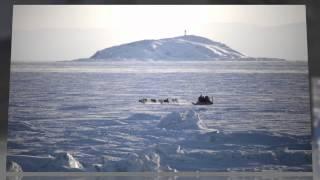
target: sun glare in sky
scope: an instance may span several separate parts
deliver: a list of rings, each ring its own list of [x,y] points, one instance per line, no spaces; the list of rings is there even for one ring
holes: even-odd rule
[[[13,24],[13,40],[12,59],[23,61],[53,61],[89,57],[98,50],[112,46],[144,39],[158,39],[183,35],[185,30],[190,34],[202,36],[213,40],[222,42],[241,52],[250,56],[286,58],[296,60],[307,60],[306,37],[306,17],[305,6],[301,5],[85,5],[15,5],[14,9]],[[283,51],[278,50],[282,47]]]

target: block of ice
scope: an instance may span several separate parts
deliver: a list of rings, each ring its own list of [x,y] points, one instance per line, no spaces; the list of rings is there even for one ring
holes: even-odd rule
[[[7,161],[7,172],[23,172],[23,171],[20,165],[13,161]]]
[[[173,112],[163,117],[158,125],[159,128],[171,129],[176,130],[182,130],[186,129],[193,130],[204,130],[208,129],[206,125],[200,118],[198,113],[192,110],[190,110],[188,111],[183,113],[177,112]]]
[[[10,166],[6,166],[10,169],[15,170],[19,170],[19,166],[26,168],[20,170],[27,171],[35,172],[40,171],[44,172],[47,171],[84,171],[84,168],[82,164],[75,158],[69,153],[65,152],[61,152],[56,154],[53,156],[44,157],[36,156],[18,155],[12,156],[8,156],[8,160],[17,163]]]
[[[128,154],[128,156],[122,160],[118,161],[105,161],[103,165],[99,167],[99,171],[118,172],[157,172],[161,171],[160,166],[160,155],[152,151],[145,151],[147,152],[142,152],[138,154],[136,153],[132,153]]]
[[[52,160],[47,166],[51,166],[53,168],[57,168],[59,169],[61,167],[69,169],[83,169],[83,165],[75,158],[69,153],[65,152],[60,152],[62,153],[57,153],[53,162]]]

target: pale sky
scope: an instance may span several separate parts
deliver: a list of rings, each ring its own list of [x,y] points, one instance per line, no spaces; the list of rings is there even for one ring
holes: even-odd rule
[[[89,57],[99,50],[115,45],[146,39],[156,39],[179,36],[183,35],[186,28],[188,34],[198,35],[227,44],[228,46],[249,56],[283,58],[291,60],[307,60],[306,17],[305,6],[301,5],[16,5],[14,7],[13,26],[12,61],[48,61],[69,60]]]

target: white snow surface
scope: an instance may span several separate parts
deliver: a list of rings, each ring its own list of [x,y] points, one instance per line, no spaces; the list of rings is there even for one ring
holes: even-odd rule
[[[90,59],[103,60],[168,60],[192,60],[196,59],[201,60],[233,59],[242,58],[246,57],[246,56],[232,49],[226,45],[200,36],[190,35],[185,36],[181,36],[156,40],[143,40],[121,45],[110,47],[96,52]]]
[[[154,171],[262,171],[266,170],[289,171],[311,171],[310,125],[308,86],[307,64],[299,62],[250,62],[228,61],[200,62],[129,62],[117,63],[112,62],[75,62],[48,64],[31,64],[15,65],[15,71],[11,74],[9,130],[8,139],[8,160],[15,162],[25,171]],[[166,97],[179,98],[179,104],[142,104],[137,101],[142,98],[168,98]],[[201,92],[214,96],[214,104],[210,106],[195,106],[190,103],[196,100]],[[135,70],[127,72],[126,67]],[[168,69],[171,72],[162,73]]]

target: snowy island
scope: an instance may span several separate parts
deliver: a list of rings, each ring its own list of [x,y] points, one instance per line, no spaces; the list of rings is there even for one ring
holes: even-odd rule
[[[220,42],[214,41],[204,37],[193,35],[183,35],[185,36],[180,36],[155,40],[143,40],[115,46],[109,47],[98,51],[93,55],[89,58],[78,59],[74,61],[124,61],[128,60],[151,61],[195,61],[193,60],[202,61],[225,60],[245,60],[243,61],[252,60],[276,60],[278,61],[283,59],[265,58],[256,58],[247,56],[239,52]]]

